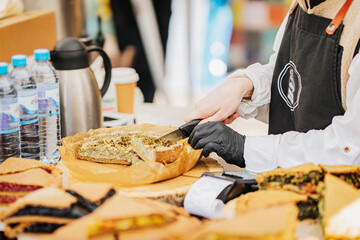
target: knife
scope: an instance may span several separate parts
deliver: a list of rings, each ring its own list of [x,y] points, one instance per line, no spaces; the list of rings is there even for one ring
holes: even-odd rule
[[[195,119],[183,125],[182,125],[176,130],[166,134],[158,138],[159,139],[167,140],[175,142],[186,138],[189,137],[194,128],[197,126],[202,119]]]

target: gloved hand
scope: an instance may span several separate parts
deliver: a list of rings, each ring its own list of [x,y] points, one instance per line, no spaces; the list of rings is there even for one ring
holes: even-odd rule
[[[227,126],[222,122],[208,122],[203,124],[197,125],[192,132],[188,140],[189,144],[195,149],[199,149],[203,148],[203,154],[206,158],[211,152],[215,152],[221,157],[229,164],[234,164],[240,167],[245,167],[245,161],[243,157],[244,149],[245,136],[242,135],[236,132]]]

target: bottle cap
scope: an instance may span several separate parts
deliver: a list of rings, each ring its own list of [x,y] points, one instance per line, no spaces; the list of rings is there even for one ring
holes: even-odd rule
[[[27,58],[26,55],[14,55],[13,57],[12,55],[11,61],[13,66],[16,67],[22,66],[26,66],[27,62]]]
[[[8,64],[4,62],[0,62],[0,75],[7,74],[8,72]]]
[[[50,58],[50,53],[48,49],[36,49],[34,52],[35,59],[36,61],[49,60]]]

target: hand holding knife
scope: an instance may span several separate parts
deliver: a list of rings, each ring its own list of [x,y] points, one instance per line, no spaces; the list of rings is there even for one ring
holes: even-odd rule
[[[191,133],[195,127],[199,124],[202,119],[196,119],[182,125],[176,130],[159,137],[159,139],[162,139],[176,142],[177,141],[184,139],[190,136]]]
[[[195,149],[203,149],[202,154],[207,158],[211,152],[215,152],[221,157],[229,164],[234,164],[241,167],[245,167],[245,161],[243,157],[244,151],[245,136],[243,136],[224,124],[223,122],[209,122],[202,124],[198,126],[202,119],[195,119],[181,126],[176,130],[165,135],[159,138],[164,140],[177,141],[189,137],[188,143]]]

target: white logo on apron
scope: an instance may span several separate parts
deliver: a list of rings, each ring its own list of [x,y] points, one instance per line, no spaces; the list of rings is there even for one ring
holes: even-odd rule
[[[277,83],[279,93],[283,99],[289,107],[291,111],[294,111],[297,106],[298,106],[300,97],[301,89],[302,91],[301,77],[299,73],[296,68],[295,64],[291,61],[289,63],[285,65],[284,69],[281,72],[278,78],[278,85]],[[287,74],[288,76],[289,81],[288,86],[288,92],[286,96],[284,92],[282,86],[283,79]]]

